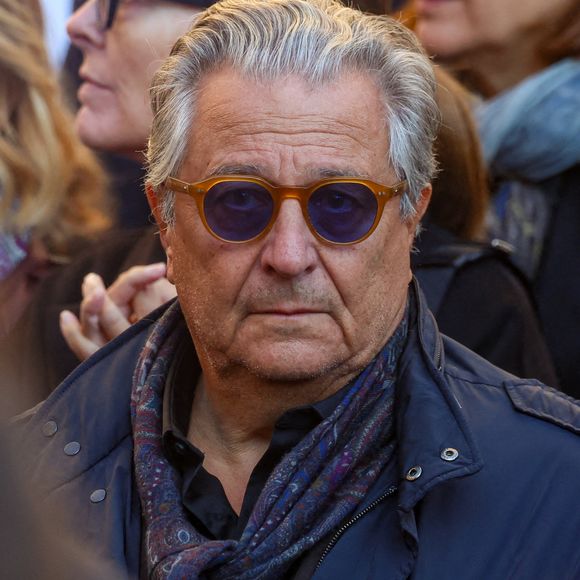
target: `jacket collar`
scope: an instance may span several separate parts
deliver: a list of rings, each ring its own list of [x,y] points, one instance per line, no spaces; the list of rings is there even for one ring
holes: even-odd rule
[[[476,473],[482,468],[483,462],[468,424],[465,414],[446,377],[443,341],[432,314],[427,307],[422,293],[415,279],[410,287],[410,299],[414,301],[416,322],[411,323],[406,347],[402,355],[397,387],[396,416],[399,469],[399,506],[404,511],[409,511],[429,490],[443,481]]]

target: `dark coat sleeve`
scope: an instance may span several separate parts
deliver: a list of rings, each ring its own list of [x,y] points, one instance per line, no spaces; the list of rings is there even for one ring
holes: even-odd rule
[[[442,332],[473,350],[497,366],[523,378],[536,378],[551,386],[557,386],[557,380],[552,361],[545,342],[531,298],[518,276],[499,260],[481,260],[466,265],[455,273],[436,316],[439,327]]]
[[[433,224],[428,223],[416,242],[416,251],[412,256],[413,271],[419,280],[429,306],[434,314],[441,331],[499,367],[522,378],[536,378],[553,387],[559,387],[554,365],[544,337],[530,287],[511,261],[505,250],[483,243],[463,241]]]
[[[580,244],[580,164],[553,180],[551,186],[559,193],[549,234],[543,251],[541,267],[534,285],[534,292],[538,305],[540,317],[557,371],[563,391],[572,396],[580,399],[580,260],[579,256]]]

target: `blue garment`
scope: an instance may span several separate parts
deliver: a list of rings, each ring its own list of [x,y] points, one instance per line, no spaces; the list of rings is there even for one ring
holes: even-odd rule
[[[0,282],[10,276],[21,262],[25,260],[28,254],[28,245],[27,236],[22,236],[0,232]]]
[[[361,504],[356,515],[310,554],[294,578],[336,579],[499,580],[578,580],[580,571],[578,490],[580,486],[580,407],[577,402],[534,381],[518,379],[494,367],[456,342],[440,335],[420,292],[416,292],[416,319],[411,324],[396,383],[395,411],[397,458],[388,465]],[[105,560],[113,560],[132,578],[138,578],[141,516],[132,469],[132,439],[129,407],[135,361],[163,308],[124,333],[84,363],[30,417],[22,434],[22,448],[28,445],[29,477],[41,498],[65,508],[77,536]]]
[[[546,182],[580,164],[580,59],[565,59],[529,77],[514,87],[479,105],[475,112],[477,117],[484,155],[491,174],[497,184],[489,219],[490,237],[506,240],[515,247],[514,261],[531,280],[536,280],[556,212],[559,208],[560,198],[558,187]]]
[[[479,105],[475,111],[479,127],[485,159],[494,176],[513,177],[536,183],[563,172],[580,162],[580,60],[565,59],[524,80],[513,88]]]
[[[18,231],[0,231],[0,281],[9,277],[14,271],[28,256],[31,234],[30,230]],[[15,201],[12,206],[13,211],[17,210],[19,206],[19,202]],[[3,196],[1,189],[0,191],[0,201]]]

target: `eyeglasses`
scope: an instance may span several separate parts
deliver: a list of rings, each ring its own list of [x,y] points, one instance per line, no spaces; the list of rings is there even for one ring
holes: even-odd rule
[[[381,218],[386,202],[406,190],[406,182],[402,181],[390,187],[366,180],[348,177],[325,179],[307,187],[275,186],[260,178],[234,175],[214,177],[195,183],[187,183],[171,177],[166,180],[165,187],[172,191],[186,193],[195,199],[203,224],[212,235],[222,241],[233,243],[243,243],[259,239],[269,232],[277,218],[282,202],[288,198],[299,201],[305,221],[315,237],[326,243],[342,245],[355,244],[368,238],[376,228]]]
[[[97,0],[97,11],[98,25],[102,31],[108,30],[112,27],[118,7],[124,0]],[[197,9],[197,11],[205,9],[215,2],[215,0],[172,0],[172,1],[180,4],[189,5]]]

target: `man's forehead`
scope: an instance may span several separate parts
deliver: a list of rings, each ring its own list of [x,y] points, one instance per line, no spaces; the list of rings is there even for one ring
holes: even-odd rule
[[[265,79],[246,78],[228,66],[205,75],[200,81],[196,101],[196,113],[205,118],[223,122],[226,126],[234,122],[243,126],[249,111],[252,115],[251,123],[276,124],[290,118],[297,124],[296,131],[303,130],[303,125],[311,125],[323,131],[328,124],[339,121],[355,128],[366,128],[366,122],[370,117],[377,121],[377,114],[382,115],[384,108],[380,89],[371,75],[347,70],[336,78],[316,85],[298,75],[289,75],[277,78]],[[353,108],[357,105],[361,95],[361,87],[365,87],[366,102],[358,107],[357,114],[353,116]],[[377,108],[367,107],[372,99]]]
[[[286,77],[269,82],[247,79],[231,70],[222,70],[209,74],[203,81],[195,102],[189,148],[184,166],[184,175],[191,179],[201,179],[211,175],[234,174],[246,174],[284,181],[301,175],[300,181],[314,181],[325,177],[356,176],[378,179],[379,168],[384,170],[388,147],[388,134],[384,120],[384,110],[379,91],[370,76],[347,74],[314,90],[301,77]]]

